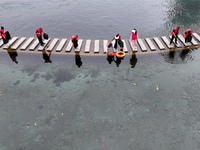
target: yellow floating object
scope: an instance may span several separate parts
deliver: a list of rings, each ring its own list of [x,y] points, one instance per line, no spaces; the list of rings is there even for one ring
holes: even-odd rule
[[[29,126],[27,126],[27,129],[31,127]]]
[[[37,125],[35,122],[35,127]]]
[[[156,90],[159,90],[158,86],[156,84]]]
[[[136,85],[136,83],[132,83],[132,85]]]

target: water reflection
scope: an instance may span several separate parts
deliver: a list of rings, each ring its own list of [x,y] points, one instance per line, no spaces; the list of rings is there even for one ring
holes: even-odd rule
[[[181,64],[189,62],[194,60],[194,55],[192,55],[192,52],[195,50],[193,49],[189,49],[185,50],[170,50],[169,52],[161,53],[159,54],[163,56],[165,61],[172,64]]]
[[[51,53],[51,51],[48,51],[49,54],[47,54],[46,49],[45,51],[45,47],[42,52],[44,61],[44,63],[52,63],[52,60],[50,59]]]
[[[79,52],[75,52],[75,62],[79,69],[82,65],[82,61],[80,55],[80,53]]]
[[[17,51],[16,50],[12,50],[10,46],[9,47],[7,50],[8,53],[12,61],[16,63],[17,65],[18,63],[18,62],[16,58],[18,55]]]
[[[130,57],[130,62],[131,68],[134,68],[137,62],[136,52],[133,52],[132,55],[131,59]]]

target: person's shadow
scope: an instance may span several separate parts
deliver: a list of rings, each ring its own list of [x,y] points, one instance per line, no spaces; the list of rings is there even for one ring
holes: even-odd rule
[[[136,52],[133,52],[132,55],[131,59],[130,57],[130,62],[131,68],[134,68],[136,66],[137,60],[136,56]]]
[[[82,65],[82,63],[81,58],[79,52],[76,52],[75,55],[75,62],[79,69]]]
[[[50,59],[51,53],[51,51],[49,51],[49,54],[47,54],[45,48],[44,48],[42,52],[44,61],[44,63],[52,63],[52,60]]]
[[[10,46],[9,47],[7,50],[8,53],[12,61],[16,63],[17,65],[18,63],[18,62],[16,58],[18,55],[17,51],[16,50],[12,50]]]

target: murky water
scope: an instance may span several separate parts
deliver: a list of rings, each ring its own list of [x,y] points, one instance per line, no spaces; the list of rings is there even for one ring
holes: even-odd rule
[[[199,149],[200,123],[199,103],[200,73],[199,68],[200,56],[199,49],[191,49],[191,50],[164,52],[152,54],[128,55],[121,61],[115,59],[109,62],[106,55],[101,57],[61,55],[57,54],[51,55],[52,63],[44,63],[43,54],[25,53],[8,53],[4,51],[0,51],[0,86],[0,134],[0,150],[38,150],[42,149],[55,150],[149,150],[178,150]],[[15,36],[35,36],[34,31],[40,25],[53,37],[69,37],[76,32],[81,38],[104,39],[110,39],[117,31],[129,39],[130,30],[134,27],[138,29],[140,37],[147,37],[170,34],[172,28],[177,25],[181,25],[181,32],[190,27],[198,33],[199,19],[199,1],[195,0],[169,0],[138,0],[134,1],[126,0],[118,2],[111,0],[104,1],[94,0],[89,1],[55,0],[44,1],[38,0],[0,0],[0,12],[1,23]],[[11,56],[17,56],[18,65],[11,60]]]

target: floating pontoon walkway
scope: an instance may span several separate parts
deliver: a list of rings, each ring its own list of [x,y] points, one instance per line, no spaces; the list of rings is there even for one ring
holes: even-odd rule
[[[154,37],[150,38],[138,39],[137,45],[137,49],[136,51],[132,48],[131,43],[132,42],[126,39],[121,39],[124,43],[124,52],[128,53],[129,52],[145,53],[146,52],[156,52],[166,50],[174,50],[191,49],[200,47],[200,37],[199,33],[193,33],[193,38],[191,42],[186,44],[185,40],[183,35],[179,35],[178,38],[178,43],[176,46],[174,43],[170,45],[170,36]],[[49,38],[48,40],[44,40],[45,45],[44,46],[40,46],[38,39],[35,37],[12,37],[12,38],[9,42],[10,46],[9,50],[16,50],[22,52],[30,52],[28,51],[36,52],[40,52],[44,49],[47,51],[51,51],[52,53],[73,54],[74,54],[74,50],[72,50],[72,43],[70,39],[64,38]],[[83,55],[102,55],[107,53],[108,51],[106,44],[110,41],[108,40],[101,40],[83,39],[79,39],[78,42],[78,48],[76,51]],[[4,40],[0,39],[0,49],[3,50],[7,50],[8,46],[7,45],[3,45],[3,41]]]

